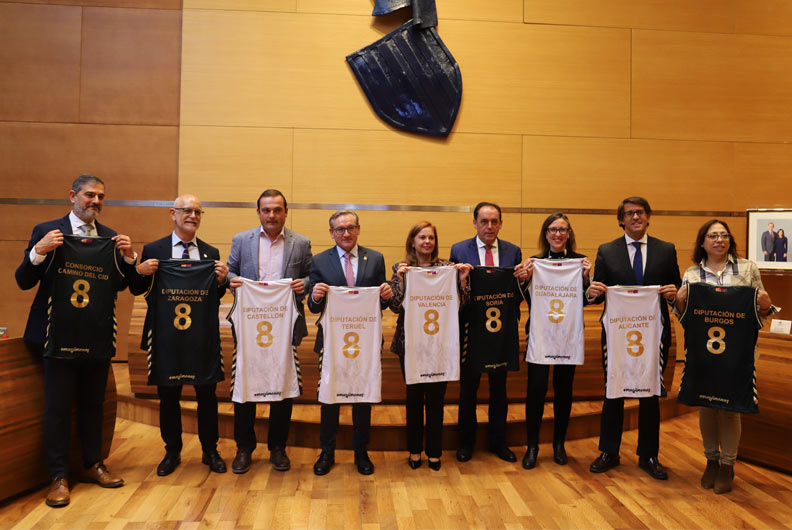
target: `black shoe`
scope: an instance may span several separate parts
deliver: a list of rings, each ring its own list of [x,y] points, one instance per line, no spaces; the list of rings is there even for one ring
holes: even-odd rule
[[[290,469],[290,461],[283,447],[276,447],[271,450],[270,455],[270,461],[272,465],[273,469],[280,471],[286,471]]]
[[[435,461],[429,460],[428,463],[428,467],[433,470],[438,472],[441,468],[441,462],[439,459]]]
[[[560,443],[553,443],[554,457],[554,462],[559,465],[566,465],[568,462],[567,455],[564,446],[564,442]]]
[[[357,467],[358,473],[362,475],[368,475],[373,474],[374,470],[374,465],[365,451],[361,453],[355,455],[354,463]]]
[[[501,459],[508,462],[516,462],[517,460],[515,454],[505,445],[499,448],[490,450],[491,453],[496,455]]]
[[[538,446],[528,446],[526,452],[522,461],[522,467],[525,469],[533,469],[536,465],[538,454]]]
[[[472,457],[473,451],[472,447],[466,446],[461,446],[456,453],[456,457],[459,462],[465,462],[469,461]]]
[[[658,461],[657,457],[648,457],[650,458],[639,457],[639,468],[643,470],[653,478],[659,480],[668,480],[668,475],[664,467]]]
[[[408,455],[408,464],[410,468],[414,470],[419,468],[422,464],[422,460],[420,458],[420,454],[417,460],[412,459],[412,457]]]
[[[162,461],[158,464],[157,469],[157,476],[166,476],[172,473],[180,463],[180,453],[166,453],[166,454]]]
[[[330,470],[334,464],[334,454],[322,451],[313,467],[314,474],[319,476],[326,475]]]
[[[599,457],[593,461],[590,467],[590,472],[595,473],[603,473],[619,465],[620,463],[619,454],[613,455],[603,451]]]
[[[202,457],[202,463],[208,466],[212,472],[217,473],[226,473],[227,469],[225,463],[217,451],[218,450],[211,450],[213,451],[203,452]]]
[[[236,474],[243,474],[249,471],[251,465],[252,459],[251,452],[246,450],[238,449],[237,453],[232,463],[232,472]]]

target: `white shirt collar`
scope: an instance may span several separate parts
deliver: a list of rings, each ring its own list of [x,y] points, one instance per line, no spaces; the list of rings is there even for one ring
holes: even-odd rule
[[[83,220],[76,216],[73,210],[69,214],[69,218],[72,228],[72,233],[76,235],[81,235],[79,228],[86,224],[90,224],[93,231],[98,233],[96,229],[95,221],[90,223],[85,223]]]
[[[285,239],[285,227],[283,227],[278,235],[273,242],[277,241],[281,238]],[[260,236],[266,237],[268,240],[273,241],[271,240],[270,240],[269,236],[264,229],[262,225],[260,228]]]
[[[487,247],[487,244],[482,241],[477,234],[476,239],[477,247],[479,248],[483,248]],[[496,237],[496,239],[492,245],[491,249],[495,249],[499,248],[497,243],[498,239]]]
[[[336,245],[336,249],[338,253],[340,259],[343,259],[345,254],[346,254],[346,251],[341,248],[340,246]],[[358,245],[356,244],[350,252],[352,258],[356,258],[358,255]]]
[[[648,235],[646,232],[641,239],[635,240],[625,233],[625,238],[628,246],[637,241],[641,243],[642,245],[647,244],[648,240]]]
[[[181,239],[176,235],[175,231],[173,232],[172,233],[172,247],[178,245],[180,245]],[[197,247],[197,236],[195,236],[187,243],[191,243]]]

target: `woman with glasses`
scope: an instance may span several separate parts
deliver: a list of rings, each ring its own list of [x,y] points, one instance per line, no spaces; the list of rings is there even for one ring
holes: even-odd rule
[[[429,467],[436,471],[441,468],[442,438],[444,399],[448,382],[414,383],[406,386],[406,419],[409,456],[408,465],[412,470],[421,467],[421,454],[423,445],[424,415],[424,406],[426,411],[426,451]],[[393,266],[393,276],[391,282],[393,296],[390,301],[390,309],[398,315],[397,324],[390,350],[399,356],[403,377],[405,373],[404,357],[405,349],[404,311],[402,304],[405,294],[405,286],[404,277],[409,267],[426,267],[453,266],[457,269],[459,285],[463,285],[472,266],[468,264],[455,264],[447,260],[438,260],[438,242],[436,226],[424,220],[412,227],[407,235],[404,261]],[[466,293],[461,288],[460,307],[466,303]]]
[[[758,289],[757,303],[763,317],[776,312],[768,294],[763,287],[759,271],[755,263],[737,256],[737,245],[727,223],[714,219],[707,222],[699,229],[695,243],[692,259],[695,264],[686,270],[683,277],[683,282],[677,293],[676,300],[676,310],[678,315],[683,313],[687,305],[688,284],[702,282],[713,285],[750,286]],[[731,491],[733,478],[733,466],[735,462],[741,434],[741,422],[740,413],[706,407],[699,407],[700,428],[707,464],[701,480],[702,487],[720,493]]]
[[[575,252],[576,246],[575,236],[568,218],[564,213],[558,212],[547,217],[543,223],[539,232],[538,245],[541,250],[538,254],[528,259],[524,264],[530,277],[533,272],[533,259],[562,259],[583,258],[583,283],[584,293],[590,282],[591,263],[585,255]],[[538,454],[539,432],[543,415],[545,397],[547,392],[550,365],[527,362],[527,389],[525,409],[527,434],[527,449],[522,462],[523,469],[531,469],[535,467]],[[553,440],[554,460],[557,465],[567,465],[567,457],[564,445],[572,404],[572,389],[575,370],[575,365],[553,365],[554,413],[554,433]],[[529,331],[529,324],[526,324],[526,335]]]
[[[784,231],[781,227],[777,233],[776,238],[774,243],[774,247],[775,261],[780,262],[787,262],[788,246],[788,241]]]

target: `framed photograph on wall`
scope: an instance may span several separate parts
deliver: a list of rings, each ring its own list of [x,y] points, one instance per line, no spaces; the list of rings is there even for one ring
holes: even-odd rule
[[[747,213],[747,256],[749,260],[755,261],[760,269],[771,269],[792,270],[792,258],[789,254],[789,240],[792,233],[792,209],[749,209]]]

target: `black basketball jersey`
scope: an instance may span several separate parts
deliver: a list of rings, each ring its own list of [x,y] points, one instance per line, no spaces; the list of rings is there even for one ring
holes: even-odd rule
[[[681,383],[678,401],[686,405],[710,407],[743,413],[758,413],[758,401],[756,389],[754,355],[758,332],[762,325],[758,310],[756,288],[748,286],[719,286],[702,283],[690,283],[688,287],[688,297],[687,308],[680,319],[685,331],[686,360]]]
[[[216,383],[224,378],[219,331],[219,301],[217,280],[213,260],[161,260],[150,289],[146,294],[148,309],[142,337],[141,348],[148,351],[148,384],[164,386],[186,384],[198,385]]]
[[[514,371],[519,370],[519,336],[518,332],[519,316],[519,307],[522,297],[520,293],[518,280],[513,276],[514,268],[477,266],[470,273],[470,301],[461,315],[461,347],[462,363],[471,363],[476,370],[483,372],[492,372],[506,369]]]
[[[62,359],[106,359],[115,355],[117,323],[115,317],[115,303],[117,291],[125,287],[124,279],[117,262],[118,254],[115,249],[115,241],[108,237],[95,237],[64,235],[63,245],[56,249],[47,270],[45,280],[51,283],[51,296],[48,302],[48,322],[43,356]]]

